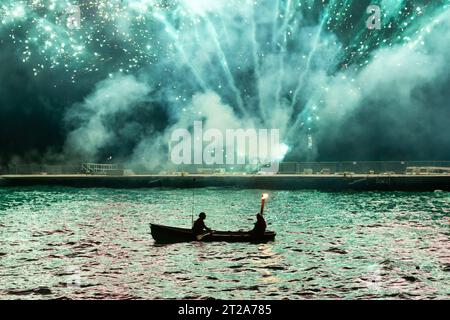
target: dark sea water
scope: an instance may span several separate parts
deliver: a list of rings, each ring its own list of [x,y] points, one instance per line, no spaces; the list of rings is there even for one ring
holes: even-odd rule
[[[0,188],[0,299],[148,299],[177,298],[268,299],[450,299],[450,193],[354,192],[331,193],[314,191],[272,191],[266,206],[266,218],[270,228],[278,234],[275,242],[266,244],[188,243],[161,246],[155,245],[149,231],[149,222],[185,227],[190,227],[192,210],[207,212],[207,224],[214,229],[234,230],[251,228],[258,210],[261,190],[221,189],[196,189],[194,206],[191,189],[144,189],[136,190],[55,188]]]

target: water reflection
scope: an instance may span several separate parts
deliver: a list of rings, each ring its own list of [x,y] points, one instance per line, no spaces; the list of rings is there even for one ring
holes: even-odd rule
[[[149,222],[189,227],[192,195],[189,190],[112,190],[106,189],[14,188],[0,190],[0,298],[59,299],[110,299],[179,298],[200,299],[211,298],[234,299],[295,299],[402,298],[406,299],[449,298],[450,284],[449,193],[323,193],[314,191],[274,192],[267,205],[266,220],[278,234],[276,242],[264,244],[185,243],[161,246],[154,243],[149,232]],[[208,212],[208,225],[215,229],[251,229],[261,190],[201,189],[196,192],[195,210]]]

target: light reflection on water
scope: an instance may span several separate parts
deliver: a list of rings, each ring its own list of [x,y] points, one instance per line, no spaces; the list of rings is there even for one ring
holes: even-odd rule
[[[106,189],[43,188],[0,188],[0,298],[42,299],[57,298],[81,299],[202,298],[245,299],[304,299],[399,298],[412,299],[429,298],[448,299],[450,295],[450,193],[351,192],[331,193],[312,191],[272,191],[266,206],[266,217],[270,228],[278,233],[275,243],[264,244],[185,243],[161,246],[155,245],[149,233],[149,222],[185,227],[190,226],[192,207],[192,190],[164,189],[122,190]],[[212,188],[195,190],[194,212],[207,211],[207,224],[214,229],[233,230],[251,228],[258,210],[261,190],[219,189]]]

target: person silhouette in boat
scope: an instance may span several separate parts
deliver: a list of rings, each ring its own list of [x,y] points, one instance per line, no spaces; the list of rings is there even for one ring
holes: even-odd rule
[[[199,214],[199,218],[195,221],[193,226],[192,229],[194,235],[196,236],[201,235],[205,233],[205,231],[210,233],[212,230],[206,226],[204,220],[206,219],[206,215],[203,211]]]
[[[256,216],[257,220],[255,224],[253,229],[250,232],[255,236],[263,236],[265,232],[267,225],[265,220],[262,214],[258,213]]]

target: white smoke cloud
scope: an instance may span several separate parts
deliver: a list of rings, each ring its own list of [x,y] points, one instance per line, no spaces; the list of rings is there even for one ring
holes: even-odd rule
[[[67,139],[65,147],[68,153],[81,156],[87,159],[95,159],[100,148],[113,141],[117,143],[115,133],[108,125],[109,118],[120,112],[132,112],[134,107],[139,103],[146,101],[151,90],[148,84],[139,81],[133,76],[124,76],[119,74],[110,79],[104,80],[97,85],[94,92],[89,95],[83,103],[74,105],[69,111],[67,115],[67,121],[70,123],[76,122],[81,125],[69,133]]]
[[[152,134],[142,139],[133,151],[133,155],[129,164],[138,163],[144,165],[149,169],[157,168],[168,161],[168,147],[171,137],[173,131],[179,129],[185,129],[192,132],[192,127],[195,121],[203,121],[203,130],[212,129],[216,129],[222,132],[224,137],[227,129],[250,128],[255,128],[254,124],[250,121],[241,118],[235,113],[233,108],[223,102],[218,94],[209,90],[208,92],[195,94],[184,110],[173,115],[175,122],[170,126],[161,134]]]

